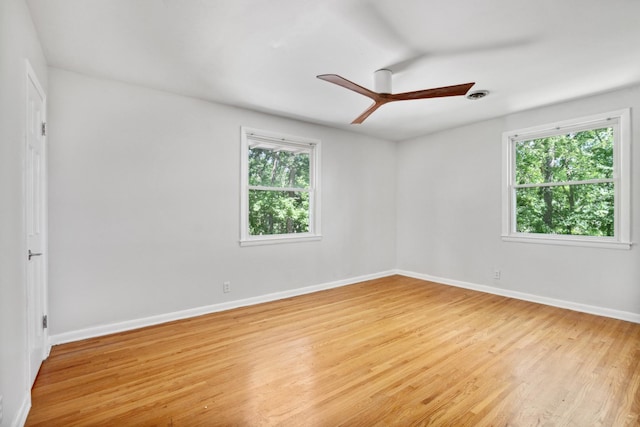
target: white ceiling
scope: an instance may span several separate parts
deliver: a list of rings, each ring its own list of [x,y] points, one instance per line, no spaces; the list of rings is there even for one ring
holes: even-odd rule
[[[640,0],[628,0],[280,0],[27,0],[49,64],[60,68],[228,104],[347,129],[392,140],[400,140],[459,125],[640,83]],[[461,97],[397,102],[383,106],[360,125],[348,124],[372,103],[368,98],[315,78],[316,74],[334,73],[373,90],[373,72],[381,67],[394,70],[393,93],[472,82],[477,82],[472,90],[485,89],[492,93],[485,99],[473,101]]]

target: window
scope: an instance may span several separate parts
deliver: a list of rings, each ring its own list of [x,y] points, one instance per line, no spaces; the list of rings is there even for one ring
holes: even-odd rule
[[[628,109],[544,126],[503,133],[503,240],[510,241],[623,248],[630,248],[630,111]]]
[[[251,245],[320,239],[320,216],[319,171],[320,141],[306,138],[292,137],[243,127],[241,131],[242,135],[241,186],[241,246]]]

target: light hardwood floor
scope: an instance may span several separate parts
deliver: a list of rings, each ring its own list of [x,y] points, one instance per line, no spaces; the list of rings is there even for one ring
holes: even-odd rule
[[[28,426],[268,426],[372,426],[376,425],[493,426],[635,426],[640,424],[640,325],[432,283],[399,276],[395,276],[321,292],[54,347],[36,380]]]

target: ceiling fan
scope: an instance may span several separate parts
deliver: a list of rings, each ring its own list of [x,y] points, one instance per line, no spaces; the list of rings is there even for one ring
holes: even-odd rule
[[[457,85],[393,94],[391,92],[391,83],[392,71],[387,69],[379,69],[374,74],[374,84],[376,91],[372,91],[335,74],[325,74],[316,76],[318,78],[343,87],[370,98],[375,102],[372,105],[353,121],[352,124],[360,124],[376,110],[383,105],[390,102],[400,101],[465,95],[475,83],[474,82]]]

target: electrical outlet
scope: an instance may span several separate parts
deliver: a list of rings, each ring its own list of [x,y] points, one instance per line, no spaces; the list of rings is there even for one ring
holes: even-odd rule
[[[229,293],[230,291],[230,285],[231,285],[230,281],[226,281],[224,282],[223,283],[223,292],[225,293]]]
[[[501,276],[501,271],[499,269],[495,269],[493,273],[493,279],[496,280],[500,280]]]

